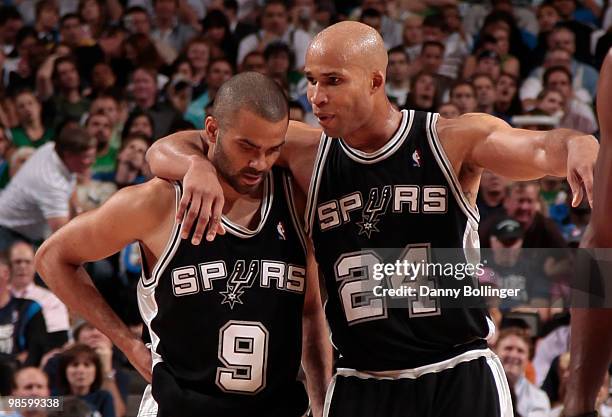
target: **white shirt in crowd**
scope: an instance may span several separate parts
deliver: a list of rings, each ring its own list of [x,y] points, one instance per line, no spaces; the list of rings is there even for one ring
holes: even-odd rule
[[[12,179],[0,195],[0,225],[19,233],[34,241],[43,239],[51,232],[46,219],[69,216],[69,201],[76,184],[76,176],[69,171],[55,150],[55,143],[51,142],[42,146],[33,154]]]
[[[49,333],[61,331],[66,331],[70,329],[69,314],[66,307],[52,292],[33,283],[31,283],[21,291],[11,290],[14,297],[33,300],[41,305],[43,314],[46,324],[47,330]]]
[[[551,409],[549,398],[545,392],[531,383],[523,376],[517,381],[514,387],[516,398],[516,408],[519,414],[523,417],[548,417]]]
[[[301,69],[304,65],[306,52],[311,40],[311,36],[306,32],[300,29],[296,29],[290,28],[279,38],[276,40],[286,43],[293,51],[295,58],[295,69]],[[264,35],[264,31],[261,30],[256,33],[250,35],[244,38],[239,44],[237,61],[238,65],[241,65],[245,57],[251,52],[257,49],[260,42]]]

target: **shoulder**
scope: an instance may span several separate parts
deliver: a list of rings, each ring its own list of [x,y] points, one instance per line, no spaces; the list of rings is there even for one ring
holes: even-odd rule
[[[456,133],[483,133],[492,132],[498,129],[510,128],[510,125],[506,122],[499,118],[485,113],[468,113],[456,118],[450,119],[439,117],[436,126],[436,128],[439,134],[446,131]]]
[[[288,141],[295,142],[305,147],[317,147],[319,143],[322,133],[322,129],[313,127],[301,122],[294,121],[290,121],[287,133],[287,137]]]
[[[113,195],[112,199],[118,204],[127,205],[136,209],[141,209],[146,210],[147,214],[166,208],[170,205],[174,205],[174,197],[176,194],[176,187],[172,182],[158,178],[154,178],[144,183],[123,188]]]

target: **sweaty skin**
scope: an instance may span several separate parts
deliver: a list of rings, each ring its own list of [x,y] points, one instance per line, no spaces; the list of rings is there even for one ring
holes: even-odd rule
[[[387,59],[381,36],[373,29],[358,22],[341,22],[320,32],[311,43],[306,56],[305,74],[308,80],[308,98],[324,132],[331,137],[341,137],[349,146],[365,152],[372,152],[382,147],[394,134],[401,122],[401,113],[391,106],[384,89]],[[583,196],[583,187],[591,203],[592,173],[599,146],[592,136],[568,129],[539,132],[512,128],[502,120],[486,114],[471,113],[455,119],[438,118],[436,128],[440,141],[467,198],[474,206],[482,170],[487,169],[513,180],[528,180],[550,175],[567,177],[575,197],[572,204],[577,205]],[[214,167],[201,157],[207,145],[195,130],[173,134],[155,143],[148,152],[147,158],[154,173],[162,177],[184,180],[185,192],[178,215],[188,212],[183,224],[183,235],[187,235],[193,224],[198,219],[193,242],[198,242],[204,234],[209,219],[213,218],[213,226],[209,228],[206,238],[212,240],[217,230],[214,220],[219,218],[223,197],[214,181]],[[289,168],[302,192],[307,193],[322,130],[291,121],[278,163]],[[197,212],[188,209],[191,200],[196,201]]]

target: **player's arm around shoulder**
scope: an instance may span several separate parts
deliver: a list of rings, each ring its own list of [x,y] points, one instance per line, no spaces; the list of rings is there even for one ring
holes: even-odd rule
[[[597,156],[599,145],[594,137],[571,129],[556,129],[548,131],[536,131],[514,128],[499,118],[487,114],[471,113],[455,119],[446,119],[440,118],[436,127],[442,145],[457,172],[464,170],[478,170],[487,169],[513,180],[532,180],[548,175],[567,177],[576,197],[581,198],[581,187],[583,183],[591,202],[592,178],[593,170]]]
[[[44,277],[51,280],[55,277],[52,269],[54,264],[61,263],[76,265],[105,258],[117,252],[129,244],[138,240],[146,242],[161,226],[175,204],[173,186],[165,180],[154,179],[146,183],[122,189],[116,193],[101,207],[78,216],[47,239],[38,251],[36,258],[37,267]]]
[[[312,127],[303,123],[295,121],[290,121],[286,137],[286,142],[282,149],[279,164],[287,167],[291,172],[299,188],[304,194],[307,193],[322,133],[321,129]]]

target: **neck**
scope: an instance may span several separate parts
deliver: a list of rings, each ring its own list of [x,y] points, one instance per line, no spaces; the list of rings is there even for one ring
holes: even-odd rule
[[[366,123],[354,132],[343,138],[348,145],[364,152],[373,152],[381,148],[389,141],[400,125],[402,117],[401,113],[393,108],[388,100],[385,100],[375,107],[371,113],[372,115]]]
[[[135,101],[138,107],[145,110],[150,108],[151,107],[155,104],[155,99],[154,97],[151,97],[147,98],[135,99]]]
[[[42,128],[42,124],[39,119],[33,119],[23,124],[24,128],[28,130],[35,130],[40,129]]]
[[[103,148],[97,152],[97,156],[100,157],[105,155],[109,152],[110,146],[110,137],[109,140],[105,143]]]
[[[71,386],[71,390],[73,395],[82,396],[87,395],[90,391],[90,387],[84,386]]]
[[[69,90],[65,90],[64,95],[70,103],[75,103],[79,101],[80,101],[81,97],[78,89],[71,89]]]

